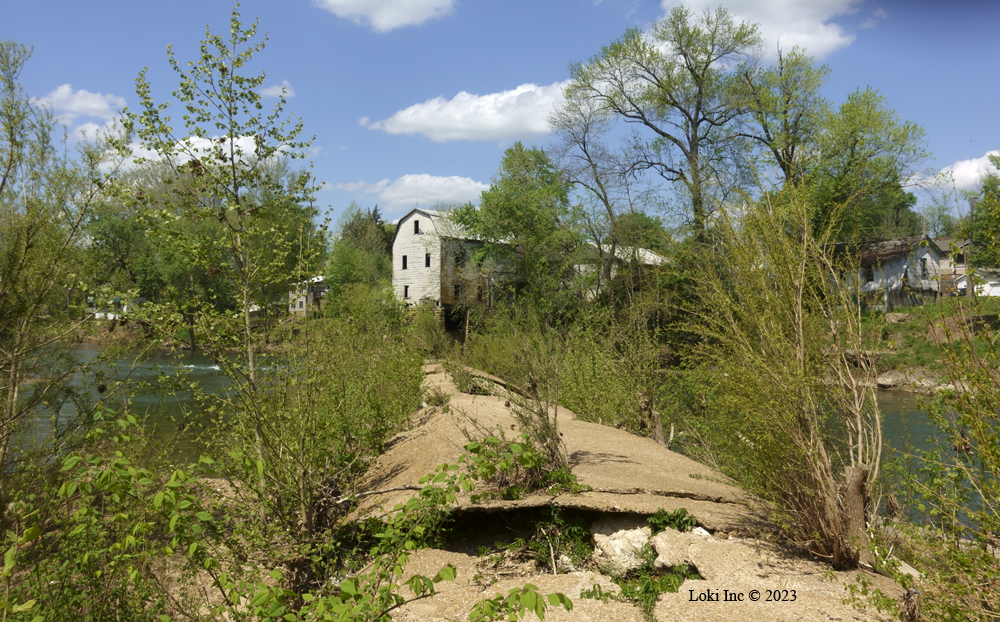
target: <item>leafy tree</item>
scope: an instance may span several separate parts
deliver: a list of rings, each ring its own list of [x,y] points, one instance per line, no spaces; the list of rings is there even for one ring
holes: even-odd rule
[[[538,308],[552,310],[558,306],[553,298],[569,275],[573,253],[577,246],[577,237],[573,227],[574,221],[569,202],[569,184],[556,168],[545,151],[537,148],[527,149],[518,141],[505,152],[498,172],[493,178],[491,187],[482,193],[479,209],[468,203],[455,210],[453,216],[455,222],[483,240],[485,244],[482,254],[493,256],[501,265],[511,266],[516,276],[516,285]]]
[[[665,248],[669,240],[668,234],[664,227],[662,220],[658,217],[638,211],[623,213],[618,220],[619,238],[629,246],[638,248],[654,250],[661,250]]]
[[[975,208],[970,215],[962,234],[974,243],[968,259],[971,266],[993,268],[1000,267],[1000,173],[1000,156],[992,154],[988,157],[995,170],[989,172],[981,179],[978,191],[974,196]]]
[[[934,237],[950,237],[959,235],[962,223],[954,214],[946,198],[941,196],[934,196],[929,204],[923,209],[923,216],[928,234]]]
[[[885,96],[872,89],[854,91],[826,122],[816,146],[820,155],[811,173],[810,181],[814,189],[814,200],[822,209],[815,214],[815,226],[818,230],[831,223],[840,239],[873,237],[878,234],[880,226],[887,223],[898,228],[913,230],[912,223],[919,223],[918,217],[909,215],[916,199],[905,195],[902,185],[912,172],[914,166],[928,157],[924,142],[925,132],[919,124],[903,120],[886,104]]]
[[[230,331],[231,317],[204,317],[212,350],[225,362],[243,404],[234,423],[236,436],[250,428],[255,439],[261,495],[265,490],[264,464],[279,457],[275,439],[265,440],[265,430],[277,435],[266,420],[258,382],[259,335],[254,332],[254,313],[268,308],[258,303],[260,296],[302,280],[319,245],[313,235],[313,183],[308,171],[286,178],[280,174],[279,160],[300,158],[308,142],[302,139],[303,122],[285,115],[283,96],[265,113],[258,90],[264,82],[265,74],[247,75],[243,72],[267,40],[257,41],[257,22],[244,28],[237,5],[232,11],[228,39],[207,30],[197,60],[182,66],[168,47],[168,60],[181,81],[174,95],[184,110],[182,131],[175,130],[167,113],[168,103],[155,103],[145,68],[135,80],[141,110],[127,113],[125,126],[137,135],[143,148],[155,153],[171,175],[167,181],[174,186],[156,211],[159,230],[198,265],[225,275],[234,285],[233,303],[238,310],[239,331]],[[221,224],[222,236],[187,235],[186,224],[212,221]],[[231,347],[239,347],[243,359],[235,362],[225,354]]]
[[[829,102],[820,94],[820,90],[827,81],[830,70],[826,65],[816,67],[812,58],[802,49],[795,47],[787,55],[778,50],[776,65],[766,68],[750,66],[744,68],[735,96],[749,111],[752,122],[744,135],[757,143],[773,164],[777,166],[786,182],[800,183],[810,169],[816,150],[811,148],[818,140],[829,115]]]
[[[25,94],[18,78],[32,50],[16,42],[1,40],[0,45],[0,519],[6,532],[10,495],[18,490],[9,488],[15,451],[14,440],[30,418],[44,420],[51,416],[58,433],[61,404],[75,391],[70,382],[82,366],[72,358],[71,349],[79,335],[81,309],[71,301],[80,300],[90,284],[81,276],[83,264],[80,250],[85,234],[84,225],[109,177],[100,170],[108,153],[106,145],[84,145],[76,159],[70,159],[51,137],[56,124],[52,113]],[[111,162],[112,175],[117,167]]]
[[[363,210],[353,200],[339,222],[339,231],[333,242],[325,276],[328,287],[328,298],[334,300],[340,296],[347,285],[360,284],[371,287],[385,285],[391,278],[392,267],[391,262],[392,227],[384,222],[377,206],[370,210]]]
[[[648,33],[635,28],[607,46],[585,64],[577,63],[571,66],[572,81],[567,90],[568,99],[588,98],[610,115],[641,127],[652,135],[648,139],[638,132],[634,134],[628,169],[632,174],[653,171],[669,182],[679,182],[690,201],[690,219],[696,235],[702,237],[711,207],[710,188],[721,184],[732,161],[737,137],[731,123],[745,112],[733,104],[730,94],[739,75],[732,65],[748,58],[762,42],[756,25],[737,23],[731,13],[723,8],[697,16],[683,6],[673,9],[666,19],[654,24]]]
[[[180,221],[219,221],[225,240],[183,237],[179,228],[172,229],[174,240],[202,265],[227,273],[236,286],[236,304],[242,317],[242,347],[251,385],[255,383],[257,343],[251,326],[256,295],[264,289],[289,282],[288,255],[299,236],[311,233],[300,218],[292,218],[300,227],[278,228],[274,222],[288,216],[291,203],[311,203],[311,178],[304,172],[286,186],[274,171],[279,159],[300,157],[308,142],[301,139],[303,124],[284,115],[285,98],[281,97],[269,113],[264,113],[258,89],[265,80],[264,74],[244,75],[241,70],[263,49],[267,39],[255,42],[257,23],[244,28],[237,8],[233,10],[228,40],[207,30],[199,59],[182,67],[168,47],[168,61],[181,80],[175,95],[184,110],[182,133],[175,130],[165,113],[168,103],[155,104],[145,68],[135,81],[141,110],[127,114],[126,127],[136,132],[142,146],[168,165],[175,188],[158,213],[165,231]]]

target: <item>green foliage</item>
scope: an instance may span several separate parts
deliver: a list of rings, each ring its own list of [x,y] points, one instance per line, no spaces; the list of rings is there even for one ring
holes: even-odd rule
[[[848,357],[880,332],[880,326],[864,321],[855,280],[842,276],[858,274],[856,267],[829,256],[831,229],[817,237],[809,225],[814,208],[799,190],[785,204],[766,201],[720,219],[719,242],[703,276],[693,333],[703,339],[696,351],[712,389],[701,397],[712,401],[690,414],[690,432],[699,436],[700,455],[770,506],[773,517],[791,541],[815,553],[831,557],[835,567],[852,567],[858,556],[868,554],[865,531],[846,534],[847,525],[864,526],[865,517],[844,518],[848,507],[863,508],[863,502],[850,506],[839,491],[847,476],[845,468],[866,465],[865,486],[876,478],[881,460],[881,422],[875,392],[875,365],[855,365]]]
[[[469,203],[454,210],[452,217],[455,222],[484,241],[485,245],[474,258],[475,263],[487,256],[506,271],[513,271],[516,279],[503,279],[497,285],[530,299],[532,306],[544,314],[554,312],[567,304],[561,284],[569,277],[578,243],[569,203],[569,184],[555,167],[547,153],[537,148],[527,149],[518,142],[506,150],[498,172],[494,177],[490,188],[483,192],[478,209]]]
[[[371,210],[363,210],[354,201],[340,218],[339,231],[333,242],[325,273],[325,280],[328,286],[327,301],[334,301],[346,294],[345,287],[352,284],[363,284],[373,287],[383,287],[391,278],[391,244],[392,240],[391,227],[383,221],[377,207]]]
[[[692,516],[687,513],[686,509],[682,508],[669,512],[661,508],[652,515],[646,518],[652,528],[654,536],[668,528],[683,532],[687,532],[697,526],[697,520]]]
[[[911,209],[917,200],[901,188],[914,167],[929,156],[925,146],[925,131],[919,124],[900,119],[897,113],[887,106],[885,97],[873,89],[867,88],[850,94],[837,111],[827,119],[817,145],[823,156],[815,165],[811,178],[814,189],[814,201],[818,209],[814,216],[815,231],[830,228],[838,239],[866,239],[880,233],[888,237],[920,233],[919,218]]]
[[[513,500],[522,498],[525,494],[534,490],[543,482],[549,470],[545,455],[535,448],[530,437],[526,434],[522,434],[512,441],[488,435],[483,441],[473,441],[463,446],[467,453],[463,459],[472,478],[490,484],[496,491],[478,493],[472,497],[473,503],[478,503],[481,499],[494,497]]]
[[[434,311],[434,307],[428,304],[422,304],[417,306],[413,323],[413,335],[417,342],[418,346],[430,358],[443,358],[452,352],[456,341],[446,332],[442,323]],[[460,372],[454,370],[453,374]]]
[[[968,259],[969,265],[974,266],[992,268],[1000,267],[1000,173],[1000,156],[990,154],[990,162],[993,168],[981,179],[976,198],[976,207],[962,231],[962,236],[974,241]]]
[[[501,594],[480,602],[473,609],[469,616],[470,622],[482,622],[505,619],[511,622],[524,619],[528,613],[534,613],[538,619],[543,620],[548,606],[557,607],[562,607],[567,611],[572,611],[573,607],[571,600],[561,594],[550,594],[546,597],[538,593],[536,587],[529,583],[519,588],[514,588],[505,596]]]
[[[1000,521],[995,510],[1000,494],[1000,421],[995,408],[999,396],[994,374],[1000,360],[996,344],[996,329],[974,321],[992,309],[992,304],[971,297],[956,299],[946,313],[922,319],[925,327],[943,316],[951,320],[953,339],[942,346],[946,372],[963,390],[940,393],[927,401],[928,416],[937,429],[929,450],[906,456],[905,464],[898,470],[898,493],[903,510],[897,518],[896,549],[904,551],[907,560],[923,574],[919,587],[922,597],[921,616],[933,620],[990,620],[1000,603],[1000,563],[995,556],[996,533],[1000,532]],[[910,588],[908,576],[896,575],[903,588]]]
[[[615,600],[632,603],[641,609],[646,619],[652,622],[656,620],[653,612],[660,595],[667,592],[676,593],[685,580],[701,580],[700,576],[685,565],[672,568],[664,574],[660,574],[655,567],[656,552],[647,544],[640,552],[641,565],[624,576],[614,577],[613,581],[621,588],[619,592],[605,591],[599,584],[594,584],[592,588],[581,592],[581,597],[604,601]]]
[[[95,201],[116,173],[120,162],[108,143],[80,144],[77,153],[53,140],[57,120],[50,111],[25,93],[19,79],[32,50],[12,41],[0,40],[0,255],[0,483],[8,478],[15,464],[26,459],[20,452],[29,448],[16,440],[31,420],[60,419],[61,405],[80,394],[70,383],[82,366],[72,355],[83,320],[86,295],[90,294],[99,305],[108,299],[84,277],[84,264],[80,250],[86,239],[83,225],[93,213]],[[8,528],[5,514],[11,488],[0,484],[0,528]],[[67,440],[58,429],[59,443]]]

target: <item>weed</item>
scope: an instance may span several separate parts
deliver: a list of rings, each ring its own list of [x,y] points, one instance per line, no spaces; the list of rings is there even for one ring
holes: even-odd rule
[[[630,602],[640,608],[648,621],[652,622],[656,619],[653,613],[656,603],[660,595],[667,592],[676,593],[685,580],[700,580],[701,578],[694,570],[685,565],[675,567],[665,574],[660,574],[655,566],[656,552],[647,544],[639,553],[642,563],[638,568],[630,571],[624,575],[611,579],[621,588],[619,593],[605,591],[596,583],[592,589],[581,592],[581,597],[598,599],[606,602],[611,599]]]
[[[472,373],[464,368],[449,369],[453,381],[459,391],[463,393],[474,395],[491,395],[493,392],[493,382]]]
[[[659,533],[668,528],[683,532],[686,532],[697,526],[697,522],[695,518],[689,514],[684,508],[680,508],[672,512],[668,512],[661,508],[647,519],[653,530],[654,535]]]
[[[442,407],[446,406],[450,400],[451,395],[443,392],[440,388],[434,387],[427,392],[425,400],[427,404],[431,406]]]

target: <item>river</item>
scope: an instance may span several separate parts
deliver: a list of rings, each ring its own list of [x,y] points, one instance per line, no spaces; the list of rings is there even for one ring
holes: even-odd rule
[[[155,388],[160,374],[173,374],[178,366],[182,367],[189,380],[194,381],[205,391],[212,392],[223,390],[229,383],[225,375],[211,358],[200,352],[157,350],[133,369],[131,359],[112,360],[95,366],[94,371],[99,370],[107,374],[104,384],[113,387],[112,379],[123,379],[127,374],[133,386],[151,385],[152,388],[138,389],[130,401],[130,412],[145,423],[153,438],[167,446],[177,440],[177,425],[192,404],[190,392],[179,392],[168,393]],[[36,446],[49,440],[54,422],[49,416],[41,415],[28,422],[28,428],[16,444],[23,446]],[[74,351],[74,356],[80,363],[94,364],[103,346],[95,344],[83,344]],[[172,450],[180,460],[193,458],[195,449],[191,441],[180,439]],[[60,407],[59,420],[64,423],[72,420],[76,413],[75,404],[67,402]],[[97,385],[83,388],[91,404],[101,397]],[[119,410],[123,399],[109,394],[106,398],[110,407]],[[71,382],[78,387],[91,380],[78,373]]]
[[[905,392],[879,390],[878,397],[883,417],[884,444],[889,448],[899,450],[906,448],[907,440],[916,450],[930,449],[928,441],[936,431],[921,403],[927,398]],[[154,384],[161,373],[172,373],[177,365],[181,365],[191,381],[196,381],[202,389],[211,392],[222,390],[228,385],[228,380],[212,359],[199,352],[172,352],[168,350],[157,350],[131,372],[131,380],[138,384],[147,383]],[[172,441],[176,438],[177,421],[192,404],[190,393],[181,392],[165,395],[157,390],[143,390],[134,395],[131,404],[131,412],[140,418],[145,418],[147,427],[155,438],[164,442]],[[40,417],[31,422],[21,442],[29,445],[45,442],[52,430],[52,421],[46,417]],[[77,349],[76,356],[81,362],[93,362],[102,348],[98,345],[84,344]],[[132,361],[123,359],[112,362],[103,368],[113,376],[122,377],[128,371]],[[190,442],[181,441],[175,449],[180,459],[193,458],[194,448]],[[60,419],[67,422],[75,413],[74,406],[68,402],[61,408]],[[95,386],[90,392],[94,401],[99,397]],[[78,385],[84,381],[79,375],[75,381]]]

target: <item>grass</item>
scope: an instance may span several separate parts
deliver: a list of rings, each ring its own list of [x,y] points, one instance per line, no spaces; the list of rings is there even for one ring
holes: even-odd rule
[[[987,298],[964,298],[946,298],[939,302],[930,302],[920,306],[897,309],[895,313],[906,313],[910,317],[903,322],[885,323],[879,332],[880,340],[869,344],[869,349],[884,353],[879,361],[880,371],[924,368],[933,372],[941,371],[946,365],[947,346],[941,343],[941,339],[950,333],[951,338],[959,338],[967,327],[974,334],[973,345],[977,351],[984,350],[1000,325],[1000,301]],[[880,314],[871,316],[870,322],[885,322]],[[955,320],[964,316],[971,318],[967,323]]]

